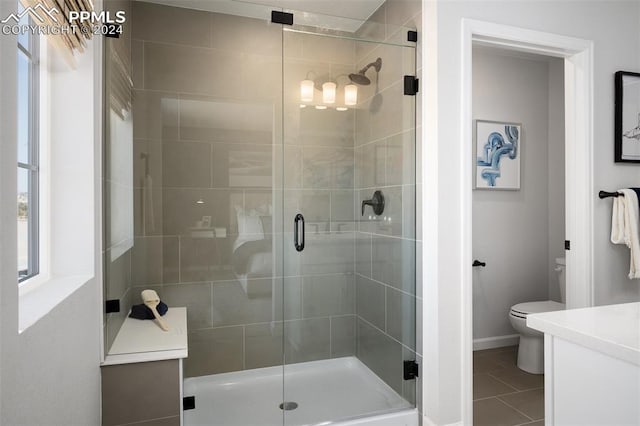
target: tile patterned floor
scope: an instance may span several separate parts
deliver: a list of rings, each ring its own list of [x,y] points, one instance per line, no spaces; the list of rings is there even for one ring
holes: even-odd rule
[[[512,346],[479,351],[475,351],[473,355],[474,381],[473,391],[474,397],[474,426],[514,426],[518,425],[539,426],[544,426],[544,376],[530,374],[518,369],[516,365],[517,355],[517,346]]]

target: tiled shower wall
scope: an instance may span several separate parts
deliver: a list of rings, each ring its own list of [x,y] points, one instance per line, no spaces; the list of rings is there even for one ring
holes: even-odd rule
[[[105,266],[104,271],[104,300],[120,299],[120,312],[104,314],[103,325],[104,347],[108,350],[113,342],[131,306],[131,259],[133,240],[133,231],[131,227],[132,195],[133,191],[131,155],[133,140],[132,120],[130,115],[119,116],[111,109],[111,92],[116,90],[119,79],[116,74],[122,77],[131,74],[131,21],[123,23],[123,35],[119,38],[105,38],[105,82],[105,100],[108,106],[105,124],[106,129],[104,141],[103,163],[104,175],[103,185],[104,199],[104,248],[103,257]],[[131,12],[131,0],[109,0],[104,3],[105,10],[116,11],[123,10],[129,17]]]
[[[185,376],[203,375],[282,364],[282,328],[287,336],[284,349],[287,362],[300,362],[355,354],[354,228],[353,219],[354,181],[354,112],[336,112],[299,109],[299,83],[309,72],[332,75],[354,70],[355,44],[306,36],[285,38],[285,85],[283,93],[281,52],[283,40],[280,26],[246,18],[133,2],[134,155],[135,213],[135,238],[131,266],[134,303],[143,288],[154,288],[168,305],[188,307],[189,357],[185,363]],[[273,254],[282,248],[276,246],[282,225],[277,219],[284,204],[288,242],[294,213],[300,210],[307,219],[308,251],[294,259],[291,244],[285,244],[286,264],[275,263]],[[282,92],[285,96],[285,192],[281,191],[283,121],[280,110]],[[282,315],[282,265],[284,269],[284,319]]]
[[[358,210],[358,231],[356,235],[356,276],[357,356],[388,384],[410,401],[416,402],[416,384],[414,380],[403,381],[403,360],[416,360],[421,364],[421,345],[416,340],[416,314],[421,315],[415,309],[421,305],[421,283],[415,281],[421,274],[421,268],[416,269],[416,254],[421,254],[421,242],[417,238],[421,231],[416,214],[416,195],[421,191],[415,182],[421,182],[421,171],[416,169],[416,158],[420,158],[420,122],[415,120],[420,116],[413,106],[420,104],[420,94],[415,98],[403,95],[403,74],[413,75],[420,62],[415,50],[382,44],[370,44],[360,43],[356,51],[357,65],[359,69],[381,57],[383,62],[377,83],[373,82],[370,90],[364,92],[357,109],[355,138],[357,203],[372,196],[375,190],[381,190],[385,197],[385,211],[377,217],[368,206],[362,216]],[[405,43],[407,35],[406,29],[394,30],[399,26],[417,29],[421,38],[421,6],[419,1],[387,0],[360,30],[361,35]]]

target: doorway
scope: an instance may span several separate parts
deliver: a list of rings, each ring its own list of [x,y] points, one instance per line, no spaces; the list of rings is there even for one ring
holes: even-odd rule
[[[473,101],[474,137],[471,143],[475,162],[473,201],[473,291],[473,378],[474,424],[518,424],[544,420],[544,377],[542,373],[542,335],[535,337],[524,325],[528,313],[547,311],[563,307],[564,291],[560,291],[559,281],[561,269],[556,272],[556,263],[563,264],[565,226],[564,201],[565,185],[564,164],[565,154],[564,133],[564,61],[560,58],[473,44]],[[525,314],[514,316],[509,312],[520,308]],[[526,332],[525,342],[519,346],[521,332]],[[487,156],[493,158],[493,163],[485,161]]]
[[[571,243],[571,250],[566,252],[567,309],[592,305],[592,239],[591,220],[593,208],[592,157],[593,134],[591,113],[593,92],[592,70],[593,45],[591,41],[473,20],[463,20],[462,96],[461,109],[463,128],[461,142],[466,148],[473,140],[472,77],[473,73],[472,50],[474,45],[493,46],[512,51],[562,58],[564,65],[565,153],[566,196],[565,201],[565,238]],[[470,425],[473,421],[473,257],[473,194],[472,190],[473,174],[471,166],[462,169],[463,186],[462,203],[462,259],[464,267],[462,271],[463,337],[462,351],[463,377],[463,422]],[[472,165],[472,149],[464,149],[462,161],[466,164]]]

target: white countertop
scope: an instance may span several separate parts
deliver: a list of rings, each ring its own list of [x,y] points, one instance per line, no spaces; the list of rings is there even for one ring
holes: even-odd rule
[[[187,315],[185,307],[171,307],[163,317],[169,328],[165,333],[154,320],[140,320],[127,317],[124,322],[105,358],[103,365],[111,365],[184,358],[188,357],[187,332]]]
[[[640,302],[560,311],[527,315],[527,326],[614,357],[640,366]]]

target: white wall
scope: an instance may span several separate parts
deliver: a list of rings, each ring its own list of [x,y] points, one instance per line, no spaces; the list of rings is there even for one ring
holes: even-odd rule
[[[98,425],[100,421],[100,312],[98,266],[92,252],[83,260],[83,264],[94,264],[92,279],[78,289],[37,322],[22,333],[18,334],[18,291],[16,271],[16,203],[8,200],[16,200],[16,118],[15,114],[16,94],[16,37],[1,35],[0,40],[0,130],[0,199],[7,201],[0,204],[0,339],[0,425]],[[87,167],[92,168],[91,159],[100,154],[96,148],[94,134],[94,95],[93,78],[78,78],[73,92],[66,94],[68,100],[83,105],[84,115],[77,118],[83,123],[76,142],[90,154],[89,164],[73,165],[73,157],[66,158],[66,172],[74,173]],[[88,226],[91,236],[83,235],[80,239],[89,239],[99,248],[99,226],[91,219],[86,223],[85,216],[94,217],[93,205],[97,200],[96,188],[86,176],[79,185],[87,190],[84,197],[72,196],[69,201],[83,206],[82,223]],[[15,11],[16,2],[1,1],[0,17]],[[92,53],[79,67],[91,77],[94,71]]]
[[[549,262],[550,232],[551,222],[562,224],[562,229],[556,230],[562,239],[564,234],[563,205],[549,199],[549,188],[564,184],[564,166],[562,162],[558,165],[558,153],[564,150],[564,127],[554,128],[560,135],[550,135],[549,119],[550,103],[550,80],[554,80],[554,87],[562,92],[564,76],[561,59],[553,59],[562,66],[554,68],[555,74],[550,73],[550,58],[474,46],[473,53],[473,119],[521,123],[521,143],[518,148],[521,164],[521,188],[517,191],[473,190],[473,257],[487,263],[486,267],[476,267],[473,271],[473,339],[482,339],[515,334],[507,316],[511,306],[518,303],[549,299],[550,275],[554,265]],[[563,97],[555,96],[553,110],[563,109]],[[554,243],[563,251],[562,240],[554,239]],[[552,167],[559,167],[551,177]],[[469,149],[473,149],[474,142],[470,141]],[[560,182],[553,179],[560,175]]]
[[[613,112],[614,98],[613,73],[618,70],[637,70],[640,66],[640,39],[637,34],[640,23],[640,3],[627,1],[558,1],[550,2],[528,1],[450,1],[424,2],[424,95],[424,132],[425,148],[423,153],[424,185],[424,206],[434,206],[423,211],[425,247],[423,253],[425,289],[424,320],[425,338],[425,411],[430,420],[439,424],[459,422],[462,418],[463,367],[462,338],[462,278],[469,265],[463,265],[461,193],[463,187],[470,183],[461,181],[462,167],[469,167],[459,161],[461,149],[465,149],[460,140],[461,129],[468,123],[461,123],[461,74],[462,18],[468,18],[592,40],[594,44],[594,184],[596,189],[614,189],[640,182],[640,167],[613,164]],[[611,200],[598,200],[594,192],[594,255],[595,301],[599,304],[640,299],[640,286],[638,282],[629,282],[625,276],[628,269],[628,253],[621,247],[613,247],[609,242]]]

